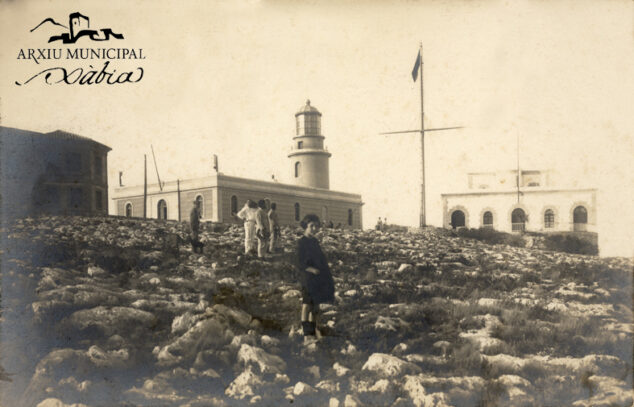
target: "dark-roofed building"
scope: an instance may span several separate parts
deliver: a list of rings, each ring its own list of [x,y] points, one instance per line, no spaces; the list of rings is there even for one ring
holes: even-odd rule
[[[108,204],[107,154],[111,149],[104,145],[86,137],[59,130],[48,133],[43,133],[0,126],[0,184],[1,200],[0,207],[3,222],[12,218],[26,215],[49,214],[78,214],[87,215],[98,214],[107,215]]]

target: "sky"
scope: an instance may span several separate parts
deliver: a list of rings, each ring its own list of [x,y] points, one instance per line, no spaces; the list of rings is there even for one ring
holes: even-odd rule
[[[187,179],[212,174],[212,154],[218,154],[221,173],[268,181],[273,173],[280,182],[290,182],[292,164],[287,156],[295,130],[294,113],[308,100],[322,112],[322,132],[330,153],[330,189],[362,194],[364,227],[372,227],[380,215],[393,224],[418,225],[420,193],[420,140],[416,134],[384,136],[380,132],[416,129],[420,127],[420,88],[410,77],[420,42],[424,46],[425,128],[459,126],[464,129],[426,134],[427,222],[438,227],[442,222],[441,193],[466,191],[467,173],[515,169],[518,138],[521,168],[553,170],[556,186],[598,188],[597,224],[602,255],[633,256],[634,196],[634,116],[632,112],[634,85],[634,2],[627,0],[586,1],[345,1],[341,2],[241,1],[24,1],[0,0],[0,125],[45,132],[61,129],[89,137],[113,148],[107,159],[111,195],[121,170],[125,185],[142,184],[144,153],[152,164],[150,145],[154,148],[161,180]],[[100,69],[104,61],[49,60],[36,62],[17,58],[21,49],[40,48],[96,47],[143,48],[144,60],[112,60],[110,66],[121,72],[143,67],[144,75],[139,83],[115,85],[47,85],[41,78],[21,86],[16,86],[44,69],[56,67]],[[108,28],[124,34],[125,40],[96,43],[81,38],[74,46],[46,42],[61,29],[48,23],[30,33],[46,16],[67,25],[68,14],[78,11],[90,17],[91,28]],[[151,166],[150,181],[157,180]]]

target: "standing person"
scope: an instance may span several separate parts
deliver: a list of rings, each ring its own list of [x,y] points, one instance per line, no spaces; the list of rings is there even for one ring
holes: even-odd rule
[[[278,215],[276,211],[276,203],[271,203],[271,208],[268,213],[269,224],[271,233],[269,248],[269,252],[271,253],[275,252],[276,248],[281,237],[280,227],[279,222]]]
[[[254,201],[249,199],[245,204],[243,208],[235,215],[244,221],[245,233],[245,254],[249,254],[255,250],[255,237],[256,219],[257,205]]]
[[[257,247],[257,253],[259,258],[265,258],[265,253],[268,249],[268,240],[270,236],[270,227],[267,213],[266,212],[266,202],[263,200],[258,200],[258,208],[256,214],[256,225]]]
[[[193,252],[197,253],[199,249],[201,254],[203,249],[203,244],[199,241],[201,212],[200,208],[199,201],[195,200],[193,202],[193,207],[190,213],[191,242]]]
[[[316,336],[320,339],[321,333],[317,326],[317,319],[320,303],[334,303],[334,282],[325,256],[316,237],[321,225],[318,216],[313,214],[307,214],[300,223],[305,233],[299,240],[297,246],[297,258],[302,288],[302,299],[301,320],[304,337]]]
[[[381,231],[383,228],[383,223],[381,217],[379,217],[377,223],[375,227],[376,230]]]

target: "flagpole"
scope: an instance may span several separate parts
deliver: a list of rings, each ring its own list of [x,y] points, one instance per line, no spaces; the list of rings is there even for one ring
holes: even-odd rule
[[[426,226],[426,219],[425,196],[425,153],[424,134],[425,130],[424,125],[424,108],[423,75],[423,53],[422,42],[421,40],[419,52],[420,64],[420,81],[421,103],[421,145],[422,165],[421,170],[422,174],[421,195],[421,204],[420,227]]]

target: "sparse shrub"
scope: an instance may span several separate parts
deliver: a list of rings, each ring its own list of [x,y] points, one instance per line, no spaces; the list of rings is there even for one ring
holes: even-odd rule
[[[504,244],[515,247],[525,247],[525,241],[521,235],[505,233],[506,232],[500,232],[490,228],[486,228],[472,229],[464,228],[457,231],[458,236],[475,239],[491,244]]]
[[[450,360],[451,364],[452,364],[457,375],[481,374],[484,366],[482,356],[476,346],[469,342],[465,342],[465,343],[453,349]]]
[[[543,245],[546,250],[558,251],[577,254],[594,255],[598,254],[597,234],[589,235],[557,234],[553,234],[551,235],[546,235],[543,240]]]
[[[594,394],[596,388],[596,384],[591,380],[589,379],[595,374],[591,371],[586,371],[581,375],[580,380],[580,382],[583,387],[588,390],[589,394],[589,398],[592,398]]]

